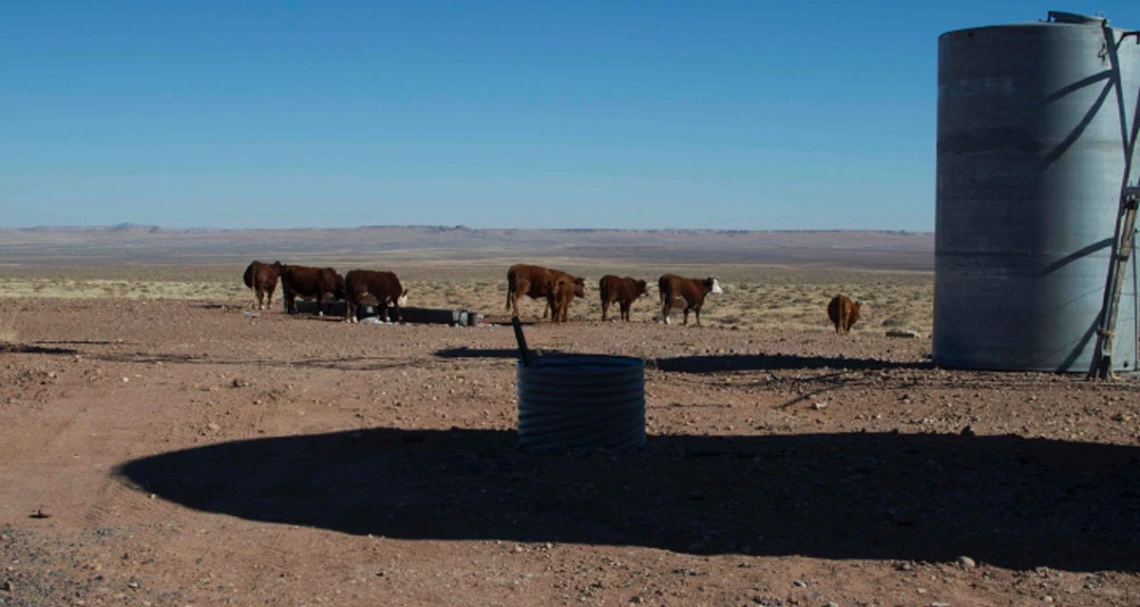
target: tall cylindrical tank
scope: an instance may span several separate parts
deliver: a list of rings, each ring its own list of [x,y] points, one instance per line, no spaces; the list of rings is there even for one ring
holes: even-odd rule
[[[949,367],[1006,370],[1087,371],[1092,360],[1124,175],[1137,115],[1137,96],[1140,85],[1140,46],[1137,35],[1109,27],[1106,19],[1051,12],[1049,21],[968,29],[945,33],[939,38],[936,215],[936,263],[933,350],[934,363]],[[1138,331],[1135,257],[1120,302],[1113,361],[1116,370],[1135,368]],[[1133,183],[1140,172],[1139,167],[1131,170]]]

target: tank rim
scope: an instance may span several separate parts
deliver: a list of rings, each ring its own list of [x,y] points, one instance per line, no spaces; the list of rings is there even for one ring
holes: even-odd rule
[[[1065,22],[1052,22],[1043,20],[1004,24],[975,26],[947,31],[939,35],[939,39],[949,36],[958,35],[963,35],[967,33],[993,29],[1050,28],[1081,27],[1087,28],[1092,27],[1109,29],[1118,32],[1125,32],[1130,30],[1109,26],[1108,18],[1096,18],[1103,20],[1079,23]]]

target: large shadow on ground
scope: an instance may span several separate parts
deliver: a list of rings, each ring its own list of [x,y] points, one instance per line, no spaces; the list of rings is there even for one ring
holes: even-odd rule
[[[382,428],[364,431],[238,441],[168,453],[127,462],[115,470],[122,480],[186,507],[253,520],[309,526],[349,533],[413,539],[480,539],[644,546],[698,554],[802,555],[835,559],[906,559],[946,562],[962,555],[1015,570],[1043,566],[1069,570],[1140,570],[1140,448],[1004,436],[915,435],[862,433],[741,437],[654,436],[641,451],[623,454],[535,455],[516,450],[516,432],[485,430],[417,431]]]

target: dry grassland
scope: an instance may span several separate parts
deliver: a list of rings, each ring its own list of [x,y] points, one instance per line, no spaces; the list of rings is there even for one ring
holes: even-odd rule
[[[742,329],[777,328],[817,331],[831,330],[826,314],[826,303],[839,292],[863,302],[863,317],[853,330],[878,333],[891,328],[911,329],[928,336],[932,325],[933,275],[928,272],[870,271],[804,266],[799,267],[759,265],[672,266],[580,264],[566,258],[541,261],[587,278],[587,299],[574,301],[571,311],[572,320],[600,320],[597,282],[605,273],[647,279],[652,285],[649,297],[634,304],[633,321],[659,320],[655,280],[664,272],[696,277],[718,275],[725,292],[706,301],[701,323]],[[253,299],[240,280],[244,266],[179,266],[117,265],[113,266],[29,266],[5,269],[0,275],[0,294],[5,297],[68,298],[102,298],[196,300],[242,305]],[[397,272],[410,292],[410,306],[468,309],[490,315],[502,315],[506,298],[506,262],[446,263],[422,262],[401,267],[382,264],[332,262],[332,266],[343,272],[356,267],[392,269]],[[525,299],[521,304],[524,318],[536,318],[541,314],[543,303]],[[274,295],[275,308],[280,307],[281,288]],[[679,320],[681,310],[672,312]]]

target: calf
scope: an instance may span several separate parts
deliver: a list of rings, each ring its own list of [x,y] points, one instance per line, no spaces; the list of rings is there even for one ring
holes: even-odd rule
[[[686,278],[671,274],[667,274],[660,277],[658,282],[662,309],[662,314],[665,324],[670,324],[669,315],[672,308],[684,306],[684,324],[687,325],[688,317],[690,310],[695,312],[697,326],[700,326],[700,311],[706,296],[710,294],[723,294],[719,281],[714,277],[704,279]]]
[[[576,294],[581,291],[581,287],[575,281],[573,277],[563,274],[553,277],[547,288],[547,306],[551,311],[551,321],[555,323],[567,322],[569,307]]]
[[[272,297],[278,281],[282,265],[278,260],[269,265],[254,259],[246,269],[243,276],[244,284],[253,291],[257,309],[268,309],[271,304]]]
[[[518,316],[518,301],[524,294],[533,299],[546,298],[547,302],[542,318],[546,318],[551,309],[552,288],[561,277],[569,278],[573,286],[571,290],[574,296],[584,297],[584,278],[572,276],[562,271],[534,265],[522,264],[517,264],[510,267],[508,271],[508,284],[506,308],[510,312],[513,308],[513,315]]]
[[[345,295],[345,282],[343,277],[332,268],[320,268],[292,265],[283,265],[281,271],[281,278],[285,301],[285,309],[287,313],[296,314],[295,298],[299,295],[304,298],[315,298],[318,306],[318,316],[324,316],[324,302],[326,297],[330,296],[334,299],[343,299]]]
[[[630,318],[630,309],[633,302],[640,298],[648,295],[646,280],[636,280],[630,277],[619,278],[613,275],[607,275],[602,277],[599,284],[602,312],[602,320],[606,321],[609,307],[615,301],[619,303],[621,319],[628,322]]]
[[[387,271],[356,270],[349,271],[345,278],[346,301],[345,322],[358,323],[357,311],[365,296],[370,295],[376,299],[384,321],[389,321],[388,306],[394,306],[397,321],[402,321],[401,307],[406,306],[409,292],[403,287],[395,273]]]
[[[837,334],[848,334],[851,328],[860,317],[861,302],[854,302],[847,296],[840,294],[833,298],[828,305],[828,315],[830,320],[835,326]]]

